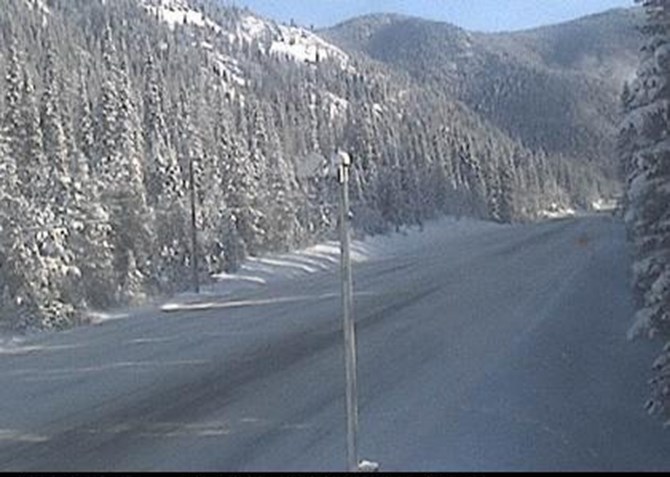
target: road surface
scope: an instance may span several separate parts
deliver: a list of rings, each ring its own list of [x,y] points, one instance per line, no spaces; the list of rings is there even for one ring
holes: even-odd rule
[[[670,434],[643,410],[654,347],[645,342],[629,343],[624,339],[633,312],[627,285],[628,260],[622,225],[607,215],[495,229],[482,234],[440,242],[354,267],[359,373],[360,457],[380,462],[383,470],[670,470]],[[130,318],[31,338],[18,347],[0,352],[0,471],[151,470],[229,471],[286,470],[343,470],[346,464],[345,439],[344,361],[337,273],[324,273],[302,279],[285,280],[263,290],[225,299],[218,308],[198,311],[144,312]]]

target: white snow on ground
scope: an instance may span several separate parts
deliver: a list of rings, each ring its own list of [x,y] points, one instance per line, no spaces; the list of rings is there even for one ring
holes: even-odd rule
[[[242,17],[235,31],[226,31],[218,24],[199,11],[193,9],[186,0],[143,0],[143,6],[148,13],[164,22],[171,28],[181,24],[210,29],[217,34],[226,34],[230,42],[242,41],[247,43],[256,42],[263,45],[262,51],[266,51],[281,58],[285,57],[293,61],[314,63],[320,60],[328,58],[333,59],[343,67],[348,65],[349,57],[345,52],[304,28],[279,24],[271,21],[267,21],[253,15],[246,15]]]
[[[113,321],[127,318],[130,316],[129,312],[118,311],[114,312],[90,311],[86,314],[91,324],[98,324],[109,321]]]
[[[238,273],[232,274],[221,273],[213,276],[215,283],[204,287],[199,295],[191,293],[180,294],[160,306],[163,311],[201,310],[235,305],[221,303],[220,299],[241,291],[256,290],[282,280],[302,277],[326,271],[334,271],[339,267],[340,253],[340,245],[338,241],[329,241],[294,252],[283,254],[270,254],[263,257],[251,257],[244,262]],[[423,249],[438,240],[442,241],[482,233],[493,228],[506,227],[504,225],[473,219],[449,217],[426,224],[422,232],[415,228],[404,229],[399,233],[369,237],[361,240],[352,240],[351,257],[353,264],[391,257],[398,254],[404,254]]]
[[[319,59],[332,58],[338,62],[344,67],[348,62],[348,55],[335,46],[325,41],[310,31],[303,28],[283,25],[261,19],[253,15],[244,15],[241,20],[235,32],[226,32],[230,41],[241,40],[248,43],[254,41],[262,42],[268,38],[272,38],[271,44],[263,46],[272,54],[300,62],[315,62]],[[186,0],[144,0],[143,8],[153,16],[164,22],[171,28],[183,24],[210,29],[218,34],[223,32],[223,28],[202,13],[192,8]]]
[[[44,0],[25,0],[31,10],[34,8],[36,8],[43,12],[45,14],[50,14],[50,11],[47,5],[45,4]]]
[[[338,117],[343,117],[346,113],[349,106],[349,102],[347,100],[328,91],[325,91],[325,98],[328,100],[329,116],[332,120]]]
[[[250,257],[241,266],[239,272],[233,274],[221,273],[213,276],[214,283],[203,286],[200,293],[187,292],[179,294],[158,305],[161,310],[166,312],[191,311],[220,308],[232,308],[254,305],[273,305],[276,301],[257,301],[235,298],[236,294],[262,289],[278,282],[325,272],[338,270],[340,263],[340,245],[338,241],[327,241],[295,252],[280,254],[271,254],[261,257]],[[467,218],[446,217],[440,220],[427,223],[422,231],[415,227],[402,229],[400,233],[373,236],[351,242],[351,259],[354,264],[383,259],[424,249],[439,241],[451,240],[483,233],[506,225]],[[104,311],[91,310],[86,313],[86,321],[93,325],[127,319],[138,312],[155,309],[156,303],[149,303],[141,306]],[[10,335],[0,335],[0,354],[22,354],[33,350],[22,345],[26,336]],[[321,300],[323,296],[310,297],[309,296],[288,297],[289,301],[307,301],[311,299]]]
[[[174,29],[176,25],[187,25],[209,30],[217,34],[223,33],[222,27],[202,13],[191,8],[188,2],[184,0],[144,0],[142,5],[148,14],[167,24],[169,28]],[[199,46],[211,54],[211,67],[216,74],[223,79],[228,92],[235,93],[235,85],[245,86],[246,81],[237,61],[233,58],[217,51],[214,45],[207,41],[201,41]]]
[[[0,355],[7,354],[11,354],[15,352],[20,346],[24,339],[20,337],[9,334],[5,335],[0,335]]]
[[[229,83],[241,86],[245,86],[246,82],[244,78],[244,73],[235,59],[229,56],[214,51],[210,49],[210,53],[212,54],[212,67],[217,74]],[[205,46],[202,47],[207,49]]]
[[[329,43],[310,31],[299,27],[283,25],[248,14],[242,16],[233,29],[224,28],[193,6],[188,0],[140,0],[142,6],[148,14],[162,22],[172,29],[179,25],[186,25],[208,30],[221,38],[227,38],[228,42],[252,44],[262,52],[284,59],[301,63],[314,63],[326,59],[331,59],[339,63],[342,68],[350,68],[348,55],[336,46]],[[211,67],[222,80],[227,92],[235,95],[237,86],[245,86],[247,82],[245,73],[235,59],[218,51],[214,43],[209,41],[200,41],[199,46],[211,55]],[[329,105],[332,117],[342,114],[342,109],[346,110],[346,102],[338,97]]]
[[[222,30],[220,26],[207,17],[203,13],[192,9],[186,1],[182,0],[154,0],[152,1],[146,1],[143,6],[151,15],[166,23],[170,28],[174,28],[178,24],[186,24],[204,28],[209,28],[218,34]]]
[[[328,43],[316,35],[309,31],[298,27],[290,27],[283,25],[278,25],[278,37],[272,43],[270,50],[270,54],[284,55],[298,62],[304,62],[315,63],[319,60],[327,58],[333,59],[339,63],[344,68],[348,62],[348,56],[341,50],[333,45]]]
[[[541,218],[548,219],[557,219],[569,217],[575,217],[576,213],[575,209],[554,203],[547,209],[540,212],[539,215]]]
[[[347,54],[337,47],[325,41],[310,31],[303,28],[279,24],[261,19],[252,15],[244,15],[239,25],[237,36],[247,42],[256,41],[263,42],[272,37],[270,45],[264,45],[271,54],[281,57],[287,57],[294,61],[315,63],[317,59],[333,58],[343,67],[347,65],[349,59]]]
[[[592,202],[592,206],[593,210],[598,211],[612,211],[616,209],[617,205],[617,199],[607,199],[601,198],[597,200]]]
[[[268,28],[268,24],[256,17],[251,15],[247,15],[243,17],[239,26],[240,30],[239,32],[243,38],[247,41],[257,39],[267,32]]]
[[[539,217],[545,219],[558,219],[574,217],[580,215],[587,214],[591,211],[602,212],[612,212],[616,210],[618,206],[618,198],[599,198],[591,202],[591,208],[587,210],[576,210],[571,207],[556,203],[552,203],[548,208],[540,212],[539,213]]]
[[[19,335],[10,333],[0,334],[0,359],[6,356],[12,356],[23,355],[33,353],[55,352],[59,351],[72,349],[80,347],[80,345],[74,344],[52,345],[45,345],[38,342],[33,342],[32,337],[45,334],[42,332],[35,332],[25,335]]]

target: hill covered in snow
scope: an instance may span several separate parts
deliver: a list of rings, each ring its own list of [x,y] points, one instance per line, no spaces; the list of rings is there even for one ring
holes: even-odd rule
[[[481,50],[482,38],[456,29],[391,18],[371,21],[364,36],[358,20],[337,32],[314,32],[296,25],[284,25],[235,7],[224,7],[208,0],[4,0],[0,13],[1,128],[0,133],[0,259],[0,324],[15,328],[68,326],[81,319],[81,309],[108,307],[181,291],[190,286],[192,257],[197,255],[201,280],[236,270],[245,258],[295,249],[336,236],[337,185],[327,166],[335,150],[344,149],[352,155],[352,223],[358,235],[383,233],[450,214],[504,222],[541,219],[548,208],[583,208],[618,191],[619,185],[601,161],[584,159],[528,137],[495,116],[496,105],[523,100],[526,82],[537,89],[544,73],[505,76],[506,68],[485,76],[488,61],[518,69],[519,61]],[[449,55],[466,66],[477,57],[473,87],[490,102],[474,101],[457,88],[459,75],[440,75],[430,81],[416,73],[421,62],[447,72]],[[380,56],[381,37],[404,30],[387,54],[403,60]],[[192,251],[190,223],[192,183],[197,230],[197,248]],[[609,96],[597,94],[584,103],[590,108],[610,109]],[[557,98],[533,96],[539,109]],[[547,84],[555,86],[561,77],[556,73]],[[341,38],[351,28],[350,42]],[[431,54],[444,46],[445,55]],[[607,142],[605,127],[598,137]]]

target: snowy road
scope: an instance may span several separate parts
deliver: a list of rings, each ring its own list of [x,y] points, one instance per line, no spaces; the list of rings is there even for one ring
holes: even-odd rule
[[[629,344],[624,340],[632,312],[627,285],[627,260],[622,226],[607,215],[524,226],[492,228],[485,233],[435,242],[429,247],[359,264],[354,270],[358,340],[361,457],[380,462],[384,470],[595,470],[670,469],[670,434],[643,413],[647,373],[654,352],[646,342]],[[62,333],[39,336],[0,351],[0,470],[343,470],[345,463],[344,370],[337,274],[321,273],[226,298],[219,308],[197,311],[155,312]]]

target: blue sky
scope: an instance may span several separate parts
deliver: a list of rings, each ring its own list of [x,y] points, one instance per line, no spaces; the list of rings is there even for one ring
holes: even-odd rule
[[[522,29],[565,21],[612,8],[634,6],[633,0],[222,0],[226,4],[234,4],[238,6],[247,6],[252,10],[265,16],[286,22],[293,18],[301,25],[321,27],[330,26],[355,16],[368,13],[387,12],[401,13],[449,22],[470,30],[483,31],[498,31]]]

